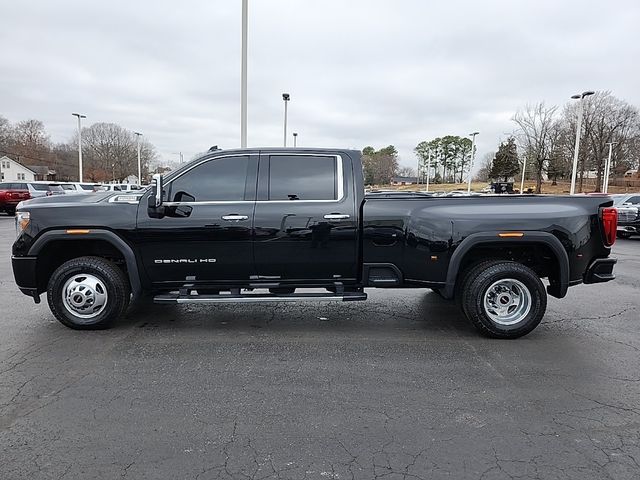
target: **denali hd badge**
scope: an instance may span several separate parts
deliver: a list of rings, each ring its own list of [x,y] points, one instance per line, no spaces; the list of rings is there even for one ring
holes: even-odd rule
[[[189,264],[210,263],[216,263],[216,258],[208,259],[204,259],[154,259],[154,264]]]

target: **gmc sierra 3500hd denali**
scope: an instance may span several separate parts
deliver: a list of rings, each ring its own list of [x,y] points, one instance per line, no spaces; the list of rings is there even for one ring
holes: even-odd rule
[[[165,176],[154,176],[153,186],[141,194],[103,193],[35,199],[19,204],[16,215],[17,235],[11,260],[18,288],[37,302],[46,291],[50,309],[62,324],[75,329],[105,328],[124,313],[130,301],[146,296],[158,303],[197,303],[326,300],[366,300],[365,288],[431,288],[447,299],[457,299],[465,316],[485,335],[510,339],[529,333],[539,324],[546,310],[548,294],[562,299],[571,285],[612,281],[615,259],[608,257],[615,239],[617,215],[609,196],[508,196],[432,197],[416,194],[365,195],[360,152],[348,150],[288,149],[250,149],[209,152]],[[549,281],[546,290],[541,279]]]

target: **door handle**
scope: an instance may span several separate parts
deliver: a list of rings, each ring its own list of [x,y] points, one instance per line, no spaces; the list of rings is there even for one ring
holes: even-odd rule
[[[247,220],[249,216],[244,215],[230,214],[229,215],[225,215],[221,217],[223,220],[228,221],[236,221]]]
[[[342,220],[349,219],[351,215],[345,214],[332,213],[330,214],[326,214],[324,215],[324,219],[331,220]]]

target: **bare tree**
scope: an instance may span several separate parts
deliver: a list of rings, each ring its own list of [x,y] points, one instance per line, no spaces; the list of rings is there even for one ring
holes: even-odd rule
[[[94,181],[121,180],[130,175],[137,175],[137,145],[134,133],[116,124],[110,123],[96,123],[82,130],[83,152],[85,159],[85,170],[87,177]],[[141,146],[141,161],[143,169],[143,177],[148,174],[149,161],[156,157],[155,149],[149,142],[143,139]],[[77,142],[77,136],[70,143]]]
[[[495,157],[495,152],[490,152],[485,154],[479,164],[480,167],[474,178],[475,180],[480,181],[489,181],[491,178],[491,173],[493,161],[494,155]]]
[[[536,192],[541,193],[542,178],[555,141],[559,138],[557,134],[558,128],[554,117],[557,110],[556,106],[547,107],[543,101],[535,105],[528,105],[516,113],[512,120],[519,126],[518,139],[522,148],[526,153],[531,164],[536,178]]]
[[[397,173],[398,176],[407,177],[416,177],[416,171],[413,167],[403,166],[398,168]]]

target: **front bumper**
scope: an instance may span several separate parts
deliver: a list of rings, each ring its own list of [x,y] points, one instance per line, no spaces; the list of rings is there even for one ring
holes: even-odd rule
[[[37,257],[22,257],[12,256],[12,267],[16,284],[22,293],[32,297],[38,304],[39,300],[39,295],[37,283],[36,265]]]
[[[617,231],[619,232],[636,233],[640,233],[640,224],[636,224],[632,225],[618,225],[617,227]]]
[[[586,284],[601,283],[610,281],[615,279],[613,272],[614,265],[617,263],[617,259],[613,258],[599,258],[601,259],[596,259],[590,264],[585,273],[583,283]]]

